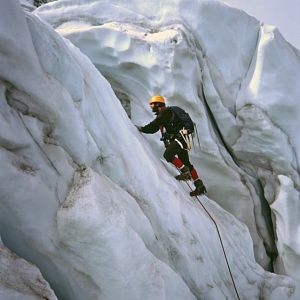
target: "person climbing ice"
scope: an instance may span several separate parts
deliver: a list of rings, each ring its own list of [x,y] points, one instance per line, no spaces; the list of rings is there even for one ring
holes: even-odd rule
[[[163,155],[167,162],[171,163],[180,171],[180,175],[174,176],[178,180],[182,180],[186,181],[192,179],[196,189],[190,193],[191,196],[195,196],[203,194],[207,192],[202,180],[199,177],[196,170],[190,162],[188,151],[189,151],[189,134],[193,133],[194,129],[194,125],[190,117],[184,110],[177,106],[166,106],[166,102],[164,97],[160,95],[155,95],[150,98],[149,104],[156,117],[152,122],[144,126],[136,126],[141,133],[152,134],[160,130],[162,135],[161,139],[164,143],[166,149]]]

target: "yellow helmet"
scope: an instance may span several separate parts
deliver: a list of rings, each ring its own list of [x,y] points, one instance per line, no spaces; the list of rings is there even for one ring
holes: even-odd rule
[[[156,96],[152,96],[149,101],[149,104],[156,103],[161,103],[165,104],[165,100],[163,96],[159,95],[154,95]]]

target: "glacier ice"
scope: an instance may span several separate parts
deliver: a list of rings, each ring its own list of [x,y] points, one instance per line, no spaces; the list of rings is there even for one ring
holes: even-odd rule
[[[162,151],[158,135],[142,137],[131,123],[145,124],[152,117],[147,105],[150,94],[163,93],[172,105],[182,105],[195,120],[199,133],[199,145],[195,145],[191,157],[209,190],[208,196],[200,199],[218,224],[238,293],[245,299],[299,299],[297,208],[299,174],[297,161],[298,145],[295,129],[298,125],[296,100],[300,90],[296,84],[300,54],[285,42],[277,30],[217,1],[163,1],[99,1],[59,0],[40,7],[32,13],[24,13],[16,0],[1,4],[1,28],[7,29],[0,32],[0,98],[1,188],[0,233],[6,245],[16,253],[37,265],[60,299],[234,299],[235,292],[215,225],[199,203],[188,197],[188,187],[173,180],[175,171],[160,159]],[[285,68],[293,73],[290,79],[279,71]],[[265,271],[271,265],[282,276]],[[126,113],[116,95],[126,104]]]
[[[13,299],[36,300],[48,299],[51,300],[58,300],[49,285],[42,276],[40,272],[37,267],[27,262],[10,251],[5,247],[0,237],[0,263],[1,267],[0,278],[0,299],[7,300]]]

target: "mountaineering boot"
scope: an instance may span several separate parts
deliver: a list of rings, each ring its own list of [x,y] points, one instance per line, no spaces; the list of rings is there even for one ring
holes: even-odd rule
[[[194,191],[190,192],[190,196],[196,196],[201,195],[206,193],[207,191],[201,179],[199,179],[194,182],[196,189]]]
[[[181,181],[186,181],[191,179],[191,174],[189,168],[186,166],[185,166],[180,170],[181,174],[176,176],[175,175],[175,179]]]

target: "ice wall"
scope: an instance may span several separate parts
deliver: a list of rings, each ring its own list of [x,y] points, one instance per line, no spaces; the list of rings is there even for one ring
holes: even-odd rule
[[[163,7],[160,1],[140,3],[136,1],[125,2],[121,1],[94,1],[86,2],[62,0],[55,4],[42,7],[35,12],[55,27],[58,32],[69,39],[85,53],[108,80],[121,99],[130,102],[130,116],[133,122],[144,123],[151,118],[147,109],[147,101],[150,96],[157,93],[165,95],[171,105],[180,105],[190,112],[199,130],[200,146],[195,148],[192,157],[209,189],[209,197],[214,200],[248,226],[253,240],[256,259],[265,268],[275,268],[278,273],[289,273],[288,267],[277,263],[276,234],[276,214],[271,214],[269,205],[275,201],[277,191],[280,187],[278,176],[287,175],[294,183],[296,193],[299,189],[298,142],[296,131],[299,125],[297,99],[300,93],[297,81],[299,77],[299,52],[285,41],[276,28],[263,24],[239,10],[231,8],[217,1],[164,1]],[[157,155],[161,155],[161,148],[153,138],[149,138]],[[279,261],[287,255],[279,251]],[[299,238],[297,232],[293,231],[294,240]],[[291,218],[297,219],[297,214]]]
[[[43,300],[41,299],[57,300],[56,296],[37,268],[14,254],[5,247],[2,242],[0,237],[0,264],[1,268],[0,277],[0,299],[11,300],[9,299],[19,300]]]
[[[244,62],[240,65],[224,45],[225,61],[218,57],[219,50],[212,44],[214,31],[201,34],[197,26],[209,31],[209,20],[218,21],[214,14],[221,11],[230,38],[221,37],[228,45],[238,41],[235,31],[229,30],[232,10],[215,2],[189,2],[198,18],[183,8],[187,1],[167,2],[163,8],[155,1],[146,9],[140,2],[131,2],[125,10],[123,2],[54,2],[40,8],[36,13],[59,26],[58,32],[67,36],[81,47],[95,53],[91,60],[37,17],[29,13],[24,14],[16,1],[1,3],[1,28],[7,29],[0,32],[1,98],[1,189],[0,231],[3,239],[9,248],[38,266],[60,299],[187,299],[233,299],[236,295],[214,223],[199,204],[188,196],[188,188],[173,179],[174,171],[160,160],[162,149],[155,139],[141,136],[132,124],[144,122],[152,118],[147,106],[148,98],[152,93],[163,92],[172,103],[184,106],[193,115],[200,132],[200,142],[192,157],[210,191],[207,197],[200,198],[218,224],[238,293],[244,299],[270,299],[299,298],[298,284],[290,278],[265,272],[254,260],[253,239],[257,258],[263,265],[268,263],[264,242],[272,249],[272,237],[265,228],[268,224],[262,216],[256,177],[247,175],[248,164],[242,169],[232,154],[234,142],[240,133],[231,112],[236,107],[227,93],[227,105],[217,106],[228,84],[233,95],[239,96],[244,76],[248,76],[260,24],[244,14],[239,18],[249,20],[238,32],[241,37],[249,30],[251,38],[235,55]],[[131,121],[107,80],[100,74],[99,70],[107,77],[124,101],[130,101]],[[183,22],[178,11],[186,12],[191,22]],[[238,217],[242,222],[216,204],[222,201],[223,206]],[[228,67],[230,60],[235,67],[230,75]],[[103,9],[106,17],[94,16]],[[68,21],[61,25],[62,15]],[[213,113],[219,106],[220,114]],[[227,123],[234,129],[228,130]],[[105,18],[111,19],[106,25]],[[270,183],[266,184],[271,192]]]

